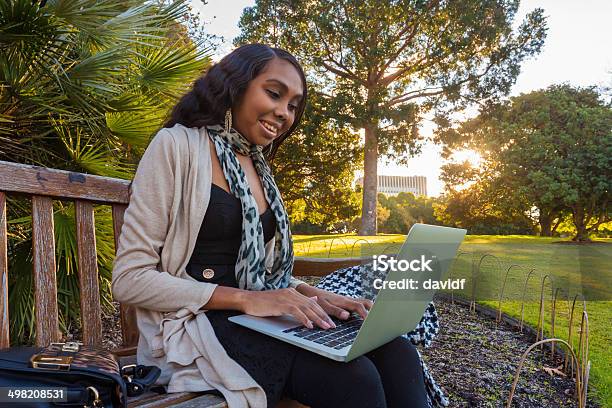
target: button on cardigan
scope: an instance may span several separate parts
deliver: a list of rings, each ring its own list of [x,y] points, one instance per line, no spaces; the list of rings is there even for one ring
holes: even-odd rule
[[[141,160],[130,188],[130,202],[125,214],[112,275],[112,290],[115,301],[135,306],[139,333],[137,360],[139,364],[156,365],[163,370],[157,384],[167,385],[168,392],[219,390],[227,401],[230,408],[266,407],[266,397],[264,391],[240,365],[229,357],[217,339],[205,312],[205,307],[217,284],[196,281],[187,274],[185,268],[191,256],[209,202],[212,179],[211,151],[206,128],[188,128],[178,124],[173,127],[160,130],[150,143]],[[271,267],[273,260],[274,238],[265,245],[266,266]],[[292,278],[289,287],[297,287],[302,281]]]

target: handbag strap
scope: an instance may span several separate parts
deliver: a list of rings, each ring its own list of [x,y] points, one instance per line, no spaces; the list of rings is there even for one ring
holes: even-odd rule
[[[131,397],[138,396],[149,390],[149,389],[159,377],[162,371],[157,367],[153,366],[137,365],[133,364],[134,365],[127,365],[121,368],[121,375],[125,380],[128,396]]]

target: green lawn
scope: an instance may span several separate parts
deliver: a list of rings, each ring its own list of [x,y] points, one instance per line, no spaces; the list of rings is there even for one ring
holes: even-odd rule
[[[467,277],[470,286],[460,295],[470,298],[474,292],[479,302],[497,308],[501,283],[509,267],[513,265],[508,275],[502,306],[502,310],[509,315],[520,318],[521,302],[527,274],[534,269],[526,289],[525,321],[533,327],[537,326],[539,297],[542,277],[549,274],[545,286],[545,294],[547,301],[545,308],[545,329],[549,337],[551,330],[551,312],[552,281],[555,288],[562,288],[556,310],[562,310],[557,314],[555,336],[567,340],[570,308],[574,295],[581,294],[587,298],[587,309],[589,321],[589,357],[592,366],[589,384],[597,389],[596,395],[605,407],[612,407],[612,353],[609,346],[612,342],[612,296],[611,292],[612,276],[612,240],[608,239],[599,244],[578,245],[562,244],[558,238],[545,238],[526,236],[495,236],[469,235],[460,248],[460,255],[452,267],[451,277]],[[381,235],[366,237],[345,234],[341,235],[294,235],[294,247],[297,256],[321,257],[335,257],[363,256],[396,252],[405,239],[404,235]],[[581,315],[581,305],[577,305],[573,333],[576,341]],[[482,258],[480,273],[476,280],[472,279],[472,264],[478,265]]]

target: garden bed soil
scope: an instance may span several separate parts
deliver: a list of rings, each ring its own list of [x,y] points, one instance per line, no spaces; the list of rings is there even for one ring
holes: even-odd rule
[[[436,299],[436,305],[440,319],[440,332],[429,349],[424,349],[422,353],[436,380],[447,391],[450,401],[450,407],[505,407],[520,358],[535,339],[531,334],[519,333],[517,329],[504,322],[497,324],[494,320],[479,313],[471,313],[467,307],[456,303],[452,305],[447,299]],[[563,364],[561,356],[556,353],[554,361],[550,359],[550,349],[545,345],[546,356],[538,348],[533,350],[526,359],[515,392],[512,406],[526,408],[561,407],[578,407],[574,396],[576,382],[572,379],[556,374],[553,370]],[[587,408],[601,407],[595,400],[587,399]]]

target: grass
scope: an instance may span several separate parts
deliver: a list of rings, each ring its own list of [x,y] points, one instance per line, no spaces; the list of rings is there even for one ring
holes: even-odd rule
[[[589,326],[589,358],[591,362],[590,383],[596,390],[595,395],[604,407],[612,407],[612,354],[610,350],[612,322],[612,273],[610,268],[612,256],[612,240],[608,239],[594,244],[578,245],[562,243],[560,239],[528,236],[496,236],[468,235],[460,248],[460,253],[452,268],[451,277],[466,277],[470,285],[461,295],[470,299],[473,294],[480,303],[496,308],[501,285],[508,270],[502,305],[502,310],[510,316],[520,318],[523,293],[527,276],[531,272],[525,291],[525,322],[535,328],[538,322],[538,309],[542,278],[548,275],[544,281],[545,307],[544,326],[547,338],[551,333],[552,292],[559,287],[557,307],[558,312],[555,326],[555,336],[567,340],[571,304],[575,294],[580,294],[586,298]],[[404,235],[381,234],[376,236],[360,237],[349,234],[336,235],[294,235],[294,248],[297,256],[321,257],[348,257],[397,252],[404,240]],[[577,334],[580,326],[581,304],[577,304],[573,324],[573,343],[577,346]],[[480,274],[473,280],[473,267],[480,263]],[[484,254],[494,255],[482,258]]]

